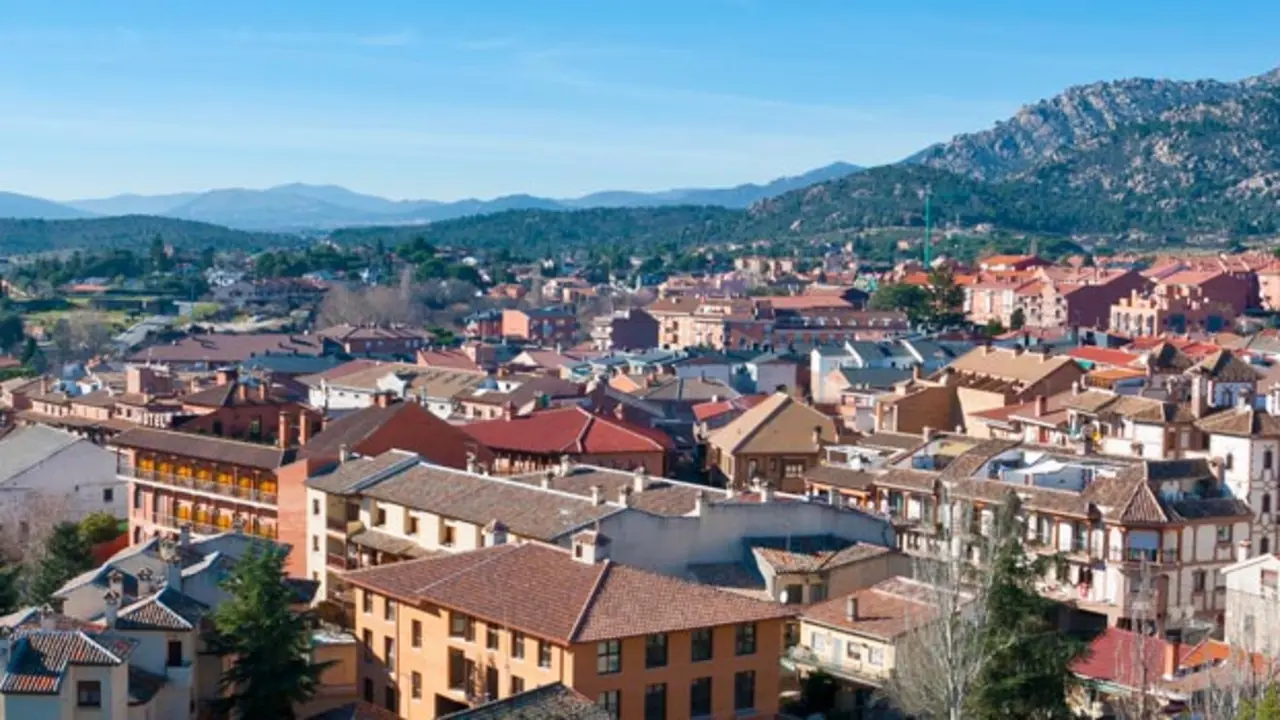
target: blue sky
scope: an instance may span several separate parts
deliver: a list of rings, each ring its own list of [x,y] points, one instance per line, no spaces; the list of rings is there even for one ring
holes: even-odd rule
[[[62,199],[129,192],[154,193],[232,186],[259,187],[293,181],[339,184],[384,196],[447,199],[523,192],[564,197],[604,189],[652,189],[762,181],[843,159],[862,164],[888,163],[950,135],[982,128],[1071,84],[1133,76],[1238,79],[1280,65],[1280,2],[1237,0],[1228,9],[1200,0],[1045,3],[1005,0],[886,2],[875,0],[411,0],[305,0],[190,2],[0,0],[0,189]]]

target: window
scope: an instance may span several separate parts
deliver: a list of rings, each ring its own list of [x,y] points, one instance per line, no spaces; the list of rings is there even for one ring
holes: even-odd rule
[[[407,520],[407,534],[415,536],[419,534],[419,518],[410,515]]]
[[[387,709],[393,711],[398,711],[398,697],[395,687],[389,686],[385,688],[384,695],[384,704]]]
[[[374,699],[374,688],[372,679],[368,678],[365,678],[363,684],[363,697],[366,702],[373,703]]]
[[[388,670],[393,671],[395,670],[395,653],[394,638],[388,636],[384,638],[384,653],[383,658]]]
[[[691,634],[691,662],[697,662],[707,661],[713,658],[712,628],[694,630]]]
[[[362,635],[364,654],[366,662],[371,662],[373,659],[373,634],[371,630],[364,629]]]
[[[644,720],[666,720],[667,690],[666,684],[654,684],[646,687],[644,705]]]
[[[366,590],[361,590],[362,598],[362,611],[366,614],[371,614],[373,611],[373,597],[371,592]]]
[[[167,644],[167,651],[166,666],[171,667],[180,667],[184,666],[182,641],[178,640],[170,640]]]
[[[709,676],[692,681],[690,689],[690,717],[701,717],[710,716],[712,711],[712,681]]]
[[[102,498],[104,504],[109,504],[113,502],[114,498],[114,488],[104,488],[102,491]]]
[[[1192,573],[1193,587],[1193,592],[1202,593],[1206,590],[1206,581],[1207,575],[1205,571],[1201,570],[1197,570]]]
[[[450,622],[450,637],[462,639],[469,642],[474,641],[475,631],[475,619],[463,613],[451,613]]]
[[[487,626],[486,631],[486,648],[489,650],[499,650],[499,632],[497,628],[492,626]]]
[[[542,668],[550,668],[552,664],[552,656],[550,644],[545,641],[538,640],[538,665]]]
[[[422,648],[422,626],[420,620],[414,619],[411,624],[411,646],[415,648]]]
[[[133,507],[136,509],[142,509],[143,505],[143,493],[141,487],[135,487],[133,495]]]
[[[514,659],[521,660],[525,657],[525,653],[524,643],[525,639],[523,633],[516,631],[511,631],[511,654]]]
[[[1274,461],[1274,452],[1270,449],[1264,450],[1263,461],[1263,469],[1272,469]]]
[[[450,525],[444,525],[441,530],[440,545],[447,547],[451,547],[455,544],[456,538],[456,531],[454,527]]]
[[[422,697],[422,674],[414,670],[411,674],[411,698],[414,700],[420,700]]]
[[[513,675],[510,679],[510,694],[515,695],[525,691],[525,682],[523,678]]]
[[[1218,543],[1230,543],[1232,538],[1232,527],[1229,525],[1221,525],[1217,527],[1217,539]]]
[[[752,623],[739,624],[736,629],[735,646],[735,651],[737,656],[752,655],[756,653],[757,644],[756,639],[756,625]]]
[[[785,604],[801,604],[803,601],[803,585],[797,584],[786,585],[784,592],[784,597],[782,598]]]
[[[810,586],[810,603],[817,603],[825,601],[828,595],[828,588],[825,582],[816,584]]]
[[[877,648],[868,646],[868,662],[873,666],[879,667],[883,666],[884,658],[884,653],[882,648]]]
[[[600,675],[619,673],[621,668],[621,649],[619,640],[609,640],[597,643],[597,671]]]
[[[616,690],[612,690],[601,693],[598,697],[597,705],[607,712],[610,716],[616,720],[619,716],[620,700],[620,691]]]
[[[736,711],[751,710],[755,708],[755,694],[756,676],[755,671],[743,671],[735,674],[734,681],[734,707]]]
[[[388,597],[384,602],[384,620],[389,622],[395,620],[395,602]]]
[[[1227,470],[1233,469],[1234,462],[1233,461],[1233,453],[1226,453],[1225,457],[1225,461],[1224,465]]]
[[[375,527],[380,527],[385,525],[387,521],[387,514],[385,508],[380,507],[376,507],[374,513],[374,523]]]
[[[1261,513],[1267,513],[1271,512],[1271,496],[1267,493],[1262,496],[1261,503]]]
[[[320,551],[319,541],[319,537],[312,535],[312,547],[313,551]]]
[[[312,515],[320,515],[320,503],[318,499],[312,499]]]
[[[101,698],[101,683],[98,681],[79,681],[77,684],[77,703],[79,707],[94,708],[101,707],[102,703]]]
[[[668,662],[668,636],[665,634],[651,634],[646,637],[645,652],[645,663],[646,668],[654,668],[665,667]]]
[[[448,680],[450,690],[465,692],[471,688],[474,680],[474,663],[466,658],[462,650],[456,649],[449,649]]]

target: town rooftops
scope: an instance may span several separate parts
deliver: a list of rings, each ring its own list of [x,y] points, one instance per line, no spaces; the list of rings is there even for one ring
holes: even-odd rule
[[[398,326],[368,325],[354,325],[345,323],[326,328],[317,332],[319,336],[341,342],[376,340],[419,340],[426,341],[431,339],[431,334],[425,330]]]
[[[1205,433],[1246,437],[1280,437],[1280,418],[1254,408],[1237,406],[1225,409],[1198,420],[1195,425]]]
[[[1016,383],[1023,386],[1034,385],[1066,366],[1074,365],[1073,358],[1060,356],[1047,356],[1036,353],[1029,353],[1014,349],[984,347],[976,348],[953,361],[943,372],[955,372],[989,377]]]
[[[390,449],[391,438],[376,445],[372,444],[377,434],[385,428],[407,431],[419,436],[414,448],[431,462],[452,467],[465,467],[467,452],[488,456],[487,452],[459,427],[449,424],[415,402],[396,401],[383,405],[375,404],[346,414],[325,424],[324,428],[299,449],[297,454],[298,458],[339,458],[344,448],[349,451],[366,455],[380,454]]]
[[[34,629],[18,629],[9,637],[10,647],[3,677],[0,680],[0,694],[29,694],[53,695],[61,692],[63,682],[73,666],[93,666],[108,667],[124,665],[137,645],[135,641],[109,633],[93,633],[82,630]]]
[[[116,435],[111,444],[117,447],[148,451],[217,463],[225,463],[263,470],[274,470],[293,461],[298,453],[295,448],[283,449],[273,446],[198,434],[153,428],[137,427]]]
[[[511,627],[540,638],[565,645],[792,617],[795,613],[784,606],[757,600],[667,576],[650,573],[606,560],[590,564],[574,558],[568,550],[529,543],[517,545],[506,544],[455,555],[446,555],[346,573],[344,579],[353,585],[403,600],[427,602]]]
[[[1261,378],[1261,373],[1250,365],[1227,350],[1221,350],[1206,357],[1191,368],[1190,372],[1199,372],[1218,382],[1241,383],[1255,383]]]
[[[143,349],[133,354],[129,360],[136,362],[164,362],[205,363],[216,365],[240,363],[258,356],[272,354],[299,355],[321,355],[325,353],[325,340],[317,336],[265,333],[240,335],[224,334],[191,335],[170,344],[162,344]]]
[[[798,535],[782,537],[752,537],[744,539],[744,543],[758,560],[769,566],[776,573],[816,573],[834,569],[893,552],[890,548],[866,543],[859,543],[829,534],[814,535]]]
[[[577,405],[565,408],[539,411],[526,416],[485,421],[464,426],[465,433],[492,450],[538,454],[616,454],[620,453],[666,451],[674,448],[670,438],[659,431],[643,427],[607,416],[593,413]]]
[[[454,398],[473,391],[488,379],[484,372],[478,370],[437,367],[428,367],[406,363],[382,363],[364,367],[354,371],[335,376],[327,373],[323,383],[330,387],[365,392],[377,392],[385,390],[388,385],[400,386],[407,395],[440,398]],[[315,375],[300,379],[305,383],[310,384]]]
[[[609,720],[614,716],[591,699],[575,690],[558,682],[545,685],[492,702],[444,716],[440,720],[509,720],[517,718],[521,720]],[[321,720],[341,720],[326,718]]]

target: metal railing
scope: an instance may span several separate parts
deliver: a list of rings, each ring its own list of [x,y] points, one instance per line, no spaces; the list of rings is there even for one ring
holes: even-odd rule
[[[224,526],[212,523],[195,521],[191,519],[169,514],[157,513],[151,513],[149,517],[151,523],[180,530],[184,525],[189,525],[193,533],[201,535],[214,535],[229,532],[234,529],[233,525]],[[248,525],[241,529],[243,533],[269,539],[275,539],[277,535],[275,527],[267,525],[259,525],[256,529]]]
[[[349,568],[349,560],[345,554],[326,553],[326,566],[332,569],[341,570],[345,570]]]
[[[343,517],[337,517],[330,515],[326,517],[326,529],[342,532],[346,532],[348,525],[348,521]]]
[[[1175,564],[1178,559],[1177,550],[1171,549],[1115,548],[1111,548],[1109,555],[1110,560],[1116,562],[1138,563],[1145,562],[1167,564]]]
[[[117,468],[118,475],[150,482],[212,494],[230,498],[242,499],[265,504],[276,504],[278,499],[277,494],[228,483],[142,468],[127,464],[120,464]]]

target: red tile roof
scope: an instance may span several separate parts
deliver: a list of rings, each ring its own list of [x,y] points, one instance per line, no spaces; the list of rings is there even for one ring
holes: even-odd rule
[[[792,617],[794,609],[667,576],[658,575],[608,561],[591,564],[576,560],[564,549],[531,544],[504,545],[456,555],[439,556],[352,572],[344,577],[354,585],[398,598],[432,603],[564,644],[602,640]]]
[[[69,666],[73,665],[86,666],[118,666],[125,662],[135,646],[134,642],[124,638],[105,635],[90,635],[78,630],[31,630],[14,633],[7,670],[0,681],[0,692],[7,694],[57,694]]]
[[[740,398],[727,400],[706,402],[697,404],[691,408],[697,421],[702,422],[732,412],[742,412],[755,406],[770,396],[766,394],[744,396]]]
[[[1072,671],[1079,676],[1090,680],[1107,682],[1129,688],[1136,688],[1143,685],[1144,666],[1148,686],[1159,685],[1163,679],[1168,650],[1176,651],[1179,666],[1191,651],[1191,646],[1173,646],[1162,638],[1144,635],[1116,628],[1108,628],[1090,643],[1088,654],[1072,665]]]
[[[1071,357],[1080,360],[1101,364],[1116,366],[1129,366],[1140,358],[1137,355],[1120,350],[1091,346],[1081,346],[1072,349],[1065,354]]]
[[[275,333],[260,333],[247,335],[215,334],[192,335],[168,345],[157,345],[143,349],[133,354],[130,359],[136,362],[205,362],[211,365],[241,363],[260,355],[297,355],[318,356],[324,353],[325,339],[316,336],[294,335]]]
[[[605,416],[594,414],[578,406],[542,411],[511,419],[499,419],[466,425],[463,429],[482,444],[492,449],[543,454],[601,454],[664,451],[674,448],[671,439],[662,432]]]

